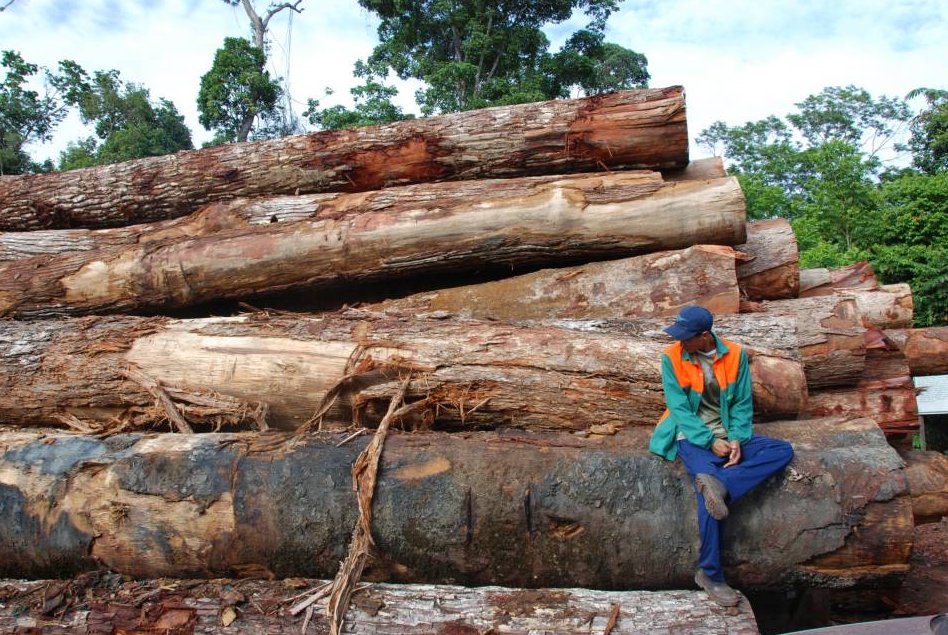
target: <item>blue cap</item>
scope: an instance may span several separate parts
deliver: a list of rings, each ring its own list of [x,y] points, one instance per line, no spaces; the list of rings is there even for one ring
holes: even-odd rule
[[[696,336],[703,332],[711,330],[713,323],[713,316],[710,311],[701,306],[693,305],[682,307],[674,323],[663,330],[677,340],[685,340]]]

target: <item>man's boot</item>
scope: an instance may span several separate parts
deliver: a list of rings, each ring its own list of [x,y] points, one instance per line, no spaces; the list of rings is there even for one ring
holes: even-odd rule
[[[721,606],[728,607],[736,606],[740,601],[740,595],[724,581],[716,582],[709,578],[703,569],[699,568],[695,575],[695,581],[698,586],[705,590],[713,601]]]
[[[725,500],[727,494],[727,490],[723,483],[711,474],[698,474],[695,478],[696,487],[698,491],[704,498],[706,509],[713,519],[721,521],[728,516],[728,509]]]

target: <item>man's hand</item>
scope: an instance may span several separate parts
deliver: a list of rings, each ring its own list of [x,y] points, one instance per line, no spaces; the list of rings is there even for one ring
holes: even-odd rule
[[[739,441],[727,441],[728,451],[728,460],[723,467],[726,468],[739,463],[741,459],[741,447]]]
[[[711,447],[712,452],[717,456],[723,458],[730,458],[732,452],[729,444],[725,439],[716,438]]]

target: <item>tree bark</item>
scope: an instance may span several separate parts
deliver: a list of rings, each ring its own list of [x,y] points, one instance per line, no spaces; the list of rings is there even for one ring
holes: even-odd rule
[[[885,335],[895,343],[904,354],[913,375],[935,375],[948,373],[948,327],[930,327],[913,329],[885,329]]]
[[[948,456],[940,452],[932,451],[910,451],[901,454],[906,463],[905,471],[912,500],[913,513],[916,524],[933,523],[941,522],[942,518],[948,517]]]
[[[154,385],[160,387],[188,423],[198,428],[258,424],[266,411],[266,425],[295,430],[331,404],[322,417],[323,426],[377,423],[404,375],[414,373],[406,398],[416,409],[405,421],[416,427],[457,429],[507,426],[582,431],[597,426],[655,425],[664,408],[660,377],[660,354],[669,341],[660,330],[638,338],[621,332],[589,332],[549,325],[516,326],[487,322],[413,319],[352,312],[326,317],[249,315],[244,317],[189,320],[123,317],[24,322],[0,321],[0,422],[16,425],[68,425],[82,431],[161,426],[174,414],[168,406],[157,406]],[[751,371],[758,411],[762,417],[795,416],[802,408],[806,392],[801,362],[784,351],[766,349],[754,343]]]
[[[659,252],[631,258],[544,270],[491,282],[456,287],[421,293],[372,305],[371,310],[405,312],[415,314],[451,314],[469,318],[507,321],[565,319],[608,319],[612,318],[674,316],[686,304],[700,304],[716,314],[738,313],[739,297],[735,269],[736,251],[726,246],[698,245],[684,250]]]
[[[855,299],[836,296],[827,296],[801,299],[742,303],[741,312],[759,313],[796,319],[799,344],[807,379],[807,385],[811,388],[842,385],[853,385],[859,380],[864,370],[866,351],[865,332]]]
[[[298,289],[321,291],[368,282],[408,278],[419,274],[448,273],[482,267],[566,263],[580,259],[592,260],[686,247],[699,243],[732,244],[744,240],[744,200],[735,178],[663,184],[657,172],[626,173],[486,182],[446,183],[340,197],[334,204],[351,212],[340,217],[252,227],[192,238],[179,235],[129,246],[40,260],[28,259],[0,265],[0,316],[21,318],[179,308],[215,300]],[[288,198],[289,208],[298,209],[298,200]],[[367,212],[351,213],[354,206]]]
[[[673,181],[722,178],[728,176],[721,157],[712,157],[691,161],[683,168],[679,168],[662,171],[663,177],[666,181]]]
[[[94,168],[42,175],[4,177],[0,182],[0,231],[108,227],[162,220],[186,215],[209,203],[235,198],[336,191],[366,191],[394,185],[449,179],[502,178],[532,175],[622,169],[683,167],[689,161],[683,89],[678,87],[617,92],[583,99],[561,100],[486,109],[347,130],[321,132],[262,142],[231,144]]]
[[[800,288],[799,297],[809,297],[834,294],[837,290],[854,288],[865,289],[874,289],[880,287],[869,262],[861,261],[848,266],[834,269],[820,268],[806,269],[800,270]]]
[[[366,442],[365,437],[340,444],[341,435],[119,435],[108,439],[20,432],[0,434],[0,505],[13,512],[0,515],[0,576],[21,577],[61,576],[103,566],[114,572],[141,577],[201,577],[255,572],[259,575],[329,577],[335,572],[358,513],[349,469]],[[378,552],[366,579],[527,587],[564,586],[618,589],[676,588],[691,584],[698,549],[693,488],[680,464],[665,462],[646,451],[649,429],[638,428],[611,437],[582,439],[570,434],[389,434],[374,499],[372,535]],[[911,507],[900,460],[871,419],[767,423],[760,431],[792,442],[797,455],[788,470],[732,506],[724,539],[724,562],[729,581],[742,588],[895,583],[906,570],[912,538]]]
[[[712,603],[702,591],[601,591],[585,589],[523,589],[494,586],[471,588],[454,585],[404,585],[376,583],[357,593],[345,617],[345,633],[352,635],[424,635],[527,634],[568,635],[609,633],[617,635],[701,633],[711,635],[756,635],[758,631],[751,604],[744,599],[733,611]],[[315,603],[309,630],[300,631],[306,616],[292,611],[299,603],[293,599],[301,583],[318,590],[320,580],[271,581],[239,579],[196,580],[168,579],[113,582],[108,578],[87,582],[93,576],[82,576],[69,580],[0,580],[0,590],[11,599],[0,607],[0,632],[16,633],[34,623],[42,630],[29,631],[35,635],[72,635],[76,633],[164,633],[173,625],[192,635],[236,635],[328,633],[322,600]],[[50,615],[41,610],[58,599],[64,604],[76,600]]]
[[[751,222],[747,224],[747,242],[734,248],[748,256],[749,260],[739,263],[737,267],[737,273],[743,297],[751,301],[788,299],[797,297],[800,285],[799,257],[797,243],[792,229],[786,219],[777,219]]]

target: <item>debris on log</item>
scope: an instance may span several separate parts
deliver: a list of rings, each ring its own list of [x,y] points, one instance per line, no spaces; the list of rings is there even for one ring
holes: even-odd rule
[[[874,271],[869,263],[864,260],[844,267],[831,269],[823,268],[801,269],[800,274],[800,286],[799,297],[809,297],[834,294],[838,289],[874,289],[879,287]]]
[[[129,381],[125,368],[132,368],[159,382],[194,429],[213,427],[222,419],[236,426],[244,416],[256,427],[261,407],[266,407],[266,425],[294,430],[317,416],[325,427],[376,424],[398,387],[398,373],[415,372],[405,400],[419,404],[407,421],[417,428],[457,429],[508,426],[545,429],[585,430],[594,425],[654,425],[665,407],[660,382],[660,355],[671,340],[660,331],[638,338],[622,332],[586,332],[554,325],[507,325],[498,323],[375,315],[354,311],[325,317],[248,315],[243,317],[182,320],[122,316],[30,321],[0,321],[0,423],[48,427],[70,416],[91,428],[164,426],[167,410],[156,406],[154,396],[138,382]],[[770,351],[757,342],[750,351],[755,400],[760,413],[770,418],[796,416],[806,400],[801,360],[780,350]],[[226,395],[238,406],[229,411],[205,410],[212,395]]]
[[[575,319],[674,316],[686,304],[700,304],[717,315],[738,313],[739,297],[735,268],[736,252],[727,246],[699,245],[684,250],[666,251],[629,258],[540,271],[490,282],[424,292],[366,307],[376,311],[394,311],[419,315],[439,313],[448,313],[466,318],[512,321],[524,320]]]
[[[928,327],[911,329],[885,329],[885,335],[895,343],[904,354],[913,375],[929,375],[948,374],[948,327]]]
[[[792,229],[786,219],[779,218],[770,220],[748,222],[747,227],[747,242],[734,248],[748,257],[737,265],[737,272],[742,296],[750,301],[788,299],[797,297],[800,285],[800,274],[798,246]]]
[[[551,101],[491,108],[354,129],[321,132],[260,142],[231,144],[110,165],[48,174],[0,178],[0,231],[110,227],[163,220],[192,213],[208,203],[240,197],[255,197],[335,191],[367,191],[395,185],[438,180],[493,178],[622,169],[668,169],[685,166],[689,160],[683,88],[677,87],[624,91],[580,99]]]
[[[685,247],[701,243],[732,244],[744,241],[744,202],[736,178],[664,184],[658,172],[636,172],[481,182],[442,183],[337,197],[344,208],[360,205],[364,213],[290,223],[274,223],[192,237],[176,235],[107,250],[23,259],[0,265],[0,317],[31,318],[180,308],[216,300],[301,289],[324,292],[361,283],[464,271],[473,267],[536,266],[611,258]],[[297,198],[286,197],[287,203],[298,210]]]
[[[341,434],[116,435],[107,439],[42,432],[0,433],[0,507],[11,511],[0,516],[0,577],[66,576],[101,567],[137,577],[203,577],[253,572],[261,576],[329,577],[337,569],[358,514],[350,467],[368,442],[365,436],[340,445]],[[658,589],[690,586],[698,550],[694,489],[680,464],[663,461],[646,450],[649,429],[635,427],[612,436],[541,433],[389,434],[375,492],[372,535],[377,551],[365,580],[543,587],[554,585],[615,589]],[[767,423],[759,431],[791,441],[797,455],[786,471],[732,506],[724,538],[723,559],[728,578],[738,589],[894,584],[905,573],[912,540],[912,510],[900,459],[872,420],[827,420]]]
[[[370,584],[356,594],[345,618],[349,635],[405,634],[473,635],[477,633],[542,633],[549,635],[602,634],[613,613],[618,614],[609,635],[700,633],[710,635],[756,635],[758,631],[752,608],[745,598],[734,610],[714,605],[703,591],[599,591],[584,589],[519,589],[493,586],[473,588],[450,585],[416,585]],[[74,633],[146,633],[185,632],[197,635],[246,635],[300,633],[304,617],[292,614],[290,603],[299,587],[319,588],[322,581],[302,578],[280,581],[237,579],[193,580],[174,579],[130,580],[114,574],[86,574],[70,580],[0,581],[0,632],[17,633],[26,628],[39,635],[68,635]],[[314,633],[325,633],[328,629],[321,603],[310,621]]]
[[[913,513],[916,524],[937,523],[948,516],[948,456],[938,451],[919,451],[913,450],[901,454],[906,463],[905,471],[909,489],[912,499]]]

